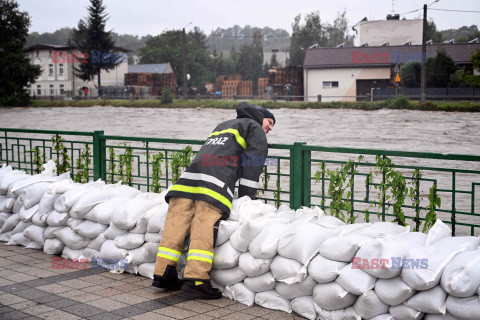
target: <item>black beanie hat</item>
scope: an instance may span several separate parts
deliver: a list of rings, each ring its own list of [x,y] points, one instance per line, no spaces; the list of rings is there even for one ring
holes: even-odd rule
[[[269,110],[265,109],[264,109],[264,118],[269,118],[273,119],[275,125],[276,121],[274,116]]]

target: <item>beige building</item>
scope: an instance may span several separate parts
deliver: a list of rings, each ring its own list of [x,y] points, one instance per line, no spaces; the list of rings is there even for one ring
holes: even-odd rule
[[[75,47],[41,44],[37,44],[24,49],[32,64],[41,66],[42,72],[38,79],[27,90],[31,96],[39,97],[62,96],[66,98],[71,98],[73,90],[73,96],[79,96],[79,89],[86,87],[89,89],[88,96],[93,97],[98,96],[98,88],[96,88],[98,81],[96,76],[90,81],[83,81],[74,75],[74,66],[78,68],[82,60],[83,54],[78,51]],[[107,71],[102,70],[100,75],[102,86],[124,86],[124,74],[128,72],[128,60],[125,53],[122,53],[122,62],[114,69]],[[123,49],[122,51],[128,51]]]
[[[397,15],[388,15],[387,20],[369,21],[365,18],[359,22],[352,28],[356,33],[354,37],[354,46],[361,46],[363,45],[374,46],[391,45],[389,46],[403,45],[409,43],[412,45],[421,45],[422,41],[423,19],[399,20]]]

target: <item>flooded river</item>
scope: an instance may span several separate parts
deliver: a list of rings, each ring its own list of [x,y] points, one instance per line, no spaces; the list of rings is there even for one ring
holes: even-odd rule
[[[318,146],[363,148],[391,150],[480,155],[480,113],[456,113],[395,110],[362,111],[357,110],[304,110],[280,109],[272,110],[278,122],[268,137],[268,142],[290,144],[299,141]],[[103,130],[107,135],[113,135],[204,140],[218,123],[235,117],[235,111],[222,109],[166,109],[99,107],[86,108],[18,108],[0,109],[0,128],[12,128],[81,131]],[[480,170],[480,163],[465,162],[461,163],[441,161],[398,158],[394,163],[441,167],[451,167],[474,170]],[[456,190],[472,191],[472,182],[480,183],[480,175],[469,175],[463,176],[459,174],[455,183]],[[455,208],[462,211],[471,212],[471,194],[457,194]],[[437,179],[440,189],[450,190],[452,186],[452,174],[435,172],[432,178]],[[442,199],[442,208],[449,210],[452,206],[452,200],[448,192]],[[459,216],[456,221],[480,223],[479,217]],[[328,159],[336,160],[354,156],[331,154]],[[356,182],[356,192],[365,187],[365,181]],[[479,212],[480,199],[474,199],[475,212]],[[425,199],[428,194],[428,185],[420,191]],[[450,220],[449,213],[439,213],[443,220]],[[288,173],[288,163],[283,163],[282,172]],[[312,193],[318,192],[319,185],[312,185]],[[288,177],[283,177],[282,186],[289,183]],[[458,233],[465,234],[471,231],[466,227]],[[480,187],[476,187],[476,198],[479,198]],[[424,177],[428,176],[428,172],[424,172]]]

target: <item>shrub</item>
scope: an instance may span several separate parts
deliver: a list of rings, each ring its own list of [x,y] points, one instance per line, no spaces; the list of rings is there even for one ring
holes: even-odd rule
[[[171,92],[167,88],[163,88],[162,90],[160,99],[162,104],[167,104],[173,102],[173,96]]]

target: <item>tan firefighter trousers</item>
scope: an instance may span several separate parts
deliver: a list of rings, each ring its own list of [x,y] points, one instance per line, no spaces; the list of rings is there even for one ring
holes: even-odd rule
[[[172,197],[169,201],[169,207],[160,245],[157,254],[154,274],[162,277],[168,264],[175,267],[182,252],[185,238],[190,234],[190,242],[186,265],[184,273],[184,279],[197,280],[206,280],[210,279],[209,273],[212,267],[214,251],[214,227],[218,228],[217,222],[222,216],[221,211],[213,205],[204,201]]]

